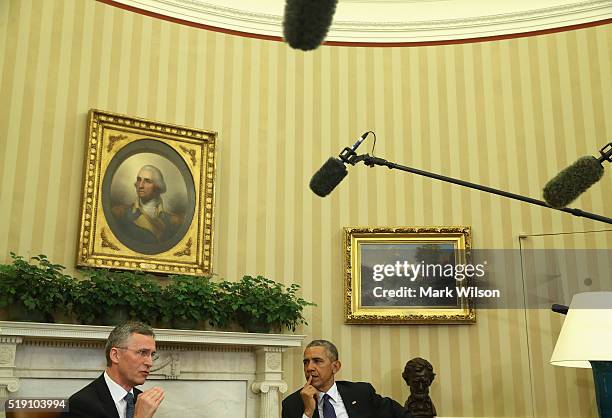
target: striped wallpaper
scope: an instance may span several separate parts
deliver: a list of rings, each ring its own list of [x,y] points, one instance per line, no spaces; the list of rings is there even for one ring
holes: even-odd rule
[[[321,337],[337,342],[343,365],[340,379],[372,381],[379,391],[403,403],[409,394],[400,374],[406,361],[418,355],[431,360],[438,374],[430,392],[441,417],[596,417],[590,370],[554,368],[547,363],[563,319],[544,311],[479,311],[477,325],[437,326],[349,326],[343,324],[341,239],[343,226],[471,225],[474,248],[612,248],[611,232],[572,233],[610,229],[606,225],[415,176],[361,166],[350,168],[348,178],[325,200],[308,191],[308,180],[322,163],[369,129],[377,133],[376,154],[395,162],[539,198],[542,185],[560,169],[584,154],[593,154],[612,137],[612,86],[611,67],[612,29],[610,25],[519,39],[445,46],[380,48],[325,46],[307,54],[289,49],[285,44],[207,31],[154,19],[90,0],[0,0],[0,219],[0,261],[8,260],[10,250],[25,255],[43,253],[74,271],[87,112],[90,107],[219,132],[218,141],[214,269],[221,277],[236,279],[245,274],[261,274],[281,282],[301,284],[304,296],[319,306],[305,310],[309,325],[298,330],[308,338]],[[574,205],[593,213],[610,214],[612,177],[608,174]],[[285,356],[286,377],[291,390],[302,385],[301,350],[290,350]],[[548,241],[538,234],[552,234],[570,233]],[[511,269],[506,273],[520,279],[521,272]]]

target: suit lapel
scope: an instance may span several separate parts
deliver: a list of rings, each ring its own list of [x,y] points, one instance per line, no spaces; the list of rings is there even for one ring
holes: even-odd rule
[[[313,418],[320,418],[319,411],[319,402],[317,398],[315,398],[316,403],[315,410],[313,416]],[[301,402],[301,399],[300,400]]]
[[[107,416],[111,418],[119,418],[116,406],[113,400],[103,375],[96,379],[95,389],[98,395],[100,401],[105,411],[107,411]]]
[[[350,386],[344,384],[344,382],[338,382],[337,380],[336,384],[346,410],[350,418],[358,418],[363,417],[361,408],[359,408],[360,404],[359,405],[360,400],[357,398],[355,393],[351,390]]]

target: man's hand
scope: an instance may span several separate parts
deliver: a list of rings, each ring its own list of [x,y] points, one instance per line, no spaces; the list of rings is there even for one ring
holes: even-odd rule
[[[318,395],[318,391],[315,387],[311,385],[312,377],[310,375],[307,382],[304,386],[300,393],[304,406],[304,414],[308,416],[308,417],[312,417],[316,408],[316,400]]]
[[[165,395],[164,390],[160,387],[154,387],[142,392],[138,397],[135,405],[135,409],[134,418],[152,418],[160,404],[163,400]]]

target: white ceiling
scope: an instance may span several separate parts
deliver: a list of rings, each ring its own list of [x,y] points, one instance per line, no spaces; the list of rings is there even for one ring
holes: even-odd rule
[[[612,18],[612,0],[595,0],[587,1],[565,0],[339,0],[333,22],[326,41],[383,43],[388,42],[421,42],[444,41],[515,34],[594,22]],[[204,25],[254,34],[282,37],[282,23],[285,1],[281,0],[114,0],[121,3],[144,10]]]

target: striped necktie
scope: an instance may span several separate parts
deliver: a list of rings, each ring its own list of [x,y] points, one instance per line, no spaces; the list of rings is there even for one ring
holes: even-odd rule
[[[135,405],[134,402],[134,395],[130,392],[128,392],[124,398],[125,399],[127,403],[126,414],[126,418],[133,418],[134,416]]]
[[[330,401],[331,397],[327,394],[326,393],[323,397],[323,418],[336,418],[336,414],[333,406]]]

